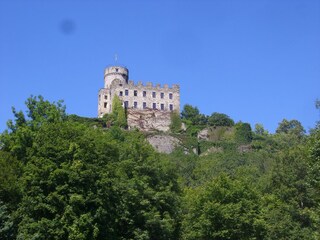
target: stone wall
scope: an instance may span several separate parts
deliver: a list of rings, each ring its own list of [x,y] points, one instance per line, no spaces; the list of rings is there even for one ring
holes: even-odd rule
[[[142,131],[161,131],[165,132],[169,130],[171,122],[171,112],[151,109],[145,109],[141,110],[137,109],[127,109],[127,122],[130,130],[131,129],[136,128]]]
[[[155,136],[151,136],[147,137],[147,141],[153,146],[155,150],[161,153],[166,153],[168,154],[172,152],[176,147],[180,145],[180,141],[178,139],[168,135],[153,135]]]

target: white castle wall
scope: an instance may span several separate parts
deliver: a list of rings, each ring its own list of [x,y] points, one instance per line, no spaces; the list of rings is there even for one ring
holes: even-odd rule
[[[112,101],[114,96],[117,95],[123,103],[124,107],[135,110],[130,112],[137,112],[154,110],[158,112],[169,112],[176,111],[180,112],[180,89],[179,85],[173,85],[170,88],[166,83],[162,88],[160,84],[154,85],[149,82],[144,86],[141,81],[136,84],[132,81],[128,81],[129,73],[128,69],[120,66],[112,66],[105,69],[105,73],[104,77],[105,83],[105,88],[100,89],[98,97],[98,116],[101,117],[107,113],[111,113],[112,109]],[[167,127],[161,127],[162,129],[167,129],[170,124],[170,119]],[[139,114],[143,117],[148,115]]]

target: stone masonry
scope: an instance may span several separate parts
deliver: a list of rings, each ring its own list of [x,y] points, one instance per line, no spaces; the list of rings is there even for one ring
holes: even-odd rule
[[[173,85],[170,87],[166,84],[162,87],[158,84],[154,86],[151,82],[144,85],[139,81],[136,85],[133,81],[129,81],[129,72],[127,68],[120,66],[110,66],[105,69],[104,80],[104,88],[100,89],[98,97],[98,117],[101,117],[105,114],[112,113],[112,101],[114,96],[118,95],[124,106],[127,110],[129,127],[135,127],[142,130],[148,131],[152,129],[156,130],[165,131],[169,130],[169,126],[171,122],[170,115],[171,111],[176,111],[180,112],[180,89],[179,85]]]

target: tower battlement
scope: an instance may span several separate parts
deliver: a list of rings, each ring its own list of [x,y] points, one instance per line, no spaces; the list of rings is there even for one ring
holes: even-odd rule
[[[110,66],[105,68],[104,74],[105,88],[110,87],[110,84],[112,84],[112,81],[116,79],[120,79],[118,80],[125,82],[123,83],[128,83],[129,76],[129,72],[127,68],[122,66]]]

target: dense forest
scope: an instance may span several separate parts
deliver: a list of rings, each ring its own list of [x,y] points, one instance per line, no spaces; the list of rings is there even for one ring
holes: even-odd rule
[[[146,140],[146,133],[126,129],[125,113],[120,104],[115,103],[112,114],[100,119],[68,115],[62,102],[50,102],[39,96],[26,99],[27,112],[13,110],[14,119],[7,122],[7,129],[0,136],[0,239],[168,239],[320,239],[320,122],[307,134],[298,120],[281,120],[275,134],[271,134],[257,123],[252,130],[249,123],[235,122],[227,115],[222,113],[213,113],[209,116],[200,113],[197,107],[185,105],[181,113],[173,113],[170,135],[180,139],[182,145],[169,154],[158,154]],[[208,139],[199,139],[199,132],[207,129]],[[316,108],[320,110],[320,102],[316,101]]]

